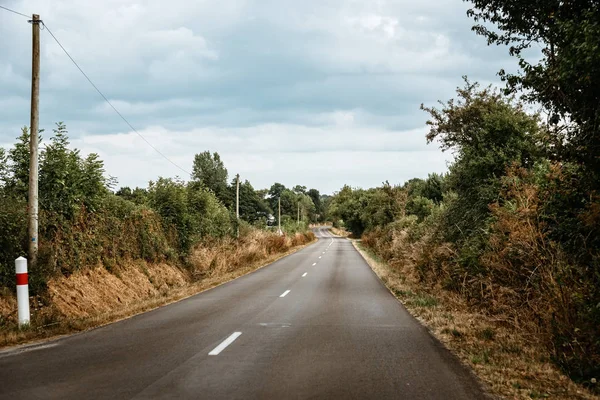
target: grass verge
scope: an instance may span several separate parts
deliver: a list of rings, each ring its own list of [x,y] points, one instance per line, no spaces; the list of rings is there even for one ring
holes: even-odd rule
[[[494,395],[512,399],[536,399],[540,398],[563,399],[596,399],[600,398],[572,381],[551,362],[546,351],[533,339],[517,333],[512,321],[491,317],[468,306],[465,300],[457,295],[443,290],[428,290],[385,262],[357,240],[351,241],[374,271],[389,289],[404,305],[409,312],[431,331],[433,335],[470,367],[481,380],[485,382]]]
[[[17,345],[36,343],[60,337],[60,336],[88,330],[119,321],[187,298],[225,283],[269,265],[314,243],[317,239],[312,235],[312,239],[306,243],[297,244],[295,240],[290,241],[292,248],[278,247],[272,252],[263,252],[241,262],[233,268],[223,268],[223,247],[214,251],[221,257],[217,262],[215,257],[209,263],[213,268],[208,271],[202,271],[199,278],[176,279],[168,285],[163,282],[157,282],[153,271],[148,271],[148,266],[143,263],[130,267],[108,273],[100,268],[102,275],[108,274],[111,280],[120,282],[124,275],[131,276],[134,269],[141,269],[157,290],[149,292],[147,297],[138,295],[124,302],[111,290],[99,297],[97,303],[88,305],[87,310],[76,309],[69,306],[77,303],[85,297],[81,288],[70,289],[60,285],[61,299],[55,298],[42,307],[42,299],[32,299],[32,324],[19,328],[13,318],[0,317],[0,348]],[[115,297],[120,305],[116,307],[107,307],[101,312],[89,312],[91,307],[103,310],[97,304],[103,300],[114,300]],[[104,289],[107,280],[91,279],[90,287]],[[0,305],[13,308],[11,303],[15,303],[14,297],[4,296]],[[87,270],[80,275],[93,275],[93,270]],[[68,297],[71,304],[65,305],[62,297]],[[240,259],[238,253],[231,256]],[[206,254],[196,255],[202,259]],[[206,249],[200,249],[204,254]],[[176,274],[176,278],[182,278]]]

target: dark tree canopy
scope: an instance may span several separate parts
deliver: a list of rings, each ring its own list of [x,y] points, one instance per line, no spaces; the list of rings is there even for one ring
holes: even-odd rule
[[[523,91],[528,100],[542,104],[551,114],[550,122],[554,128],[554,142],[560,157],[581,163],[587,171],[588,183],[597,188],[600,168],[600,67],[599,39],[600,35],[600,3],[596,0],[565,1],[561,0],[467,0],[475,6],[468,13],[478,24],[472,29],[487,38],[489,44],[510,45],[510,53],[519,59],[520,74],[512,75],[501,71],[501,75],[508,84],[508,90],[512,92]],[[534,46],[542,48],[542,58],[536,62],[529,61],[538,57],[526,57],[527,49]]]
[[[201,183],[215,194],[220,201],[225,202],[227,195],[227,181],[228,173],[218,153],[216,152],[212,154],[208,151],[203,152],[195,155],[193,165],[192,179]]]

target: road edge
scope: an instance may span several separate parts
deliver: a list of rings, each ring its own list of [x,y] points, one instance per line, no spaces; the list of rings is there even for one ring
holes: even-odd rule
[[[502,399],[503,397],[493,393],[490,386],[474,371],[472,367],[464,362],[458,354],[448,347],[445,344],[431,329],[425,322],[411,311],[394,292],[390,286],[382,279],[373,265],[374,261],[364,250],[357,246],[357,242],[361,239],[351,239],[346,237],[336,236],[340,239],[345,239],[350,242],[357,252],[363,259],[377,278],[380,283],[396,300],[399,304],[427,333],[430,337],[444,352],[461,366],[464,372],[468,374],[478,385],[486,399],[493,400]]]
[[[128,315],[96,325],[91,326],[87,329],[79,330],[64,334],[53,335],[39,339],[33,339],[14,345],[0,346],[0,358],[19,353],[34,350],[38,347],[47,345],[54,342],[57,342],[120,322],[171,305],[190,298],[227,284],[239,278],[250,275],[302,250],[317,243],[321,239],[316,237],[311,242],[297,246],[283,253],[275,255],[273,259],[267,259],[265,263],[249,270],[237,275],[233,272],[229,275],[224,275],[223,280],[210,287],[203,287],[196,291],[190,294],[186,294],[180,297],[174,292],[171,297],[164,298],[165,302],[159,302],[147,308],[141,308],[139,312],[133,312]],[[194,287],[194,284],[189,285]],[[201,282],[195,283],[200,284]]]

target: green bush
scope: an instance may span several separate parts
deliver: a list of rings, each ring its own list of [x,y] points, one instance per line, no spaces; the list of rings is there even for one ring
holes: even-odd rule
[[[0,286],[14,287],[15,283],[15,266],[14,261],[18,256],[27,256],[27,203],[22,199],[4,195],[0,192]]]

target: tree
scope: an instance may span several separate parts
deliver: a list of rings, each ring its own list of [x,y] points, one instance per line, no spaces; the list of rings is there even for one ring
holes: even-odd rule
[[[319,220],[320,222],[331,221],[330,208],[330,204],[332,200],[333,197],[330,195],[324,194],[320,196],[321,214]]]
[[[316,208],[313,201],[311,197],[306,194],[297,194],[297,207],[299,207],[300,217],[301,221],[308,222],[315,222],[315,216]],[[305,219],[308,218],[308,221]]]
[[[543,106],[550,117],[548,132],[540,143],[544,143],[547,156],[561,166],[561,179],[554,183],[561,188],[545,203],[549,237],[560,243],[570,256],[574,264],[590,266],[595,271],[592,276],[600,277],[600,258],[597,250],[600,246],[600,215],[599,211],[600,174],[600,52],[597,48],[600,35],[600,8],[597,0],[469,0],[475,6],[468,12],[478,24],[472,29],[487,38],[489,44],[509,45],[511,54],[518,58],[520,67],[519,74],[508,74],[501,70],[501,76],[507,83],[507,92],[525,93],[524,99]],[[543,49],[541,56],[527,57],[527,50],[533,46]]]
[[[281,192],[281,211],[282,215],[294,216],[295,218],[297,212],[298,196],[292,190],[286,189]]]
[[[297,194],[306,194],[307,188],[306,186],[298,185],[296,185],[292,190]]]
[[[262,200],[266,200],[269,192],[269,189],[260,189],[255,191],[258,197]]]
[[[216,197],[213,193],[196,182],[190,182],[187,186],[187,206],[189,214],[191,229],[190,246],[204,238],[208,237],[217,238],[222,237],[232,233],[231,214]]]
[[[53,131],[54,135],[47,146],[40,154],[39,187],[39,200],[41,209],[72,218],[81,206],[92,212],[98,210],[102,201],[108,193],[108,185],[109,181],[104,175],[104,166],[98,155],[94,153],[89,154],[86,158],[82,158],[78,149],[69,149],[68,131],[63,123],[59,121]]]
[[[17,196],[27,198],[28,190],[29,168],[30,159],[29,146],[29,129],[26,127],[22,127],[21,134],[17,139],[18,141],[13,148],[9,150],[7,160],[10,162],[6,168],[8,175],[6,182],[6,188]]]
[[[315,222],[323,215],[323,211],[322,209],[320,192],[316,189],[312,189],[308,190],[307,194],[311,199],[314,205],[315,209]]]
[[[119,189],[115,194],[118,196],[133,202],[134,203],[139,205],[146,204],[147,200],[148,193],[146,189],[137,187],[133,190],[129,187],[126,186]]]
[[[179,247],[185,250],[190,248],[192,241],[192,223],[188,209],[187,192],[184,182],[170,178],[159,177],[156,181],[149,181],[148,194],[149,204],[162,218],[163,225],[165,232],[171,232],[174,227],[177,234]]]
[[[283,184],[275,182],[271,187],[268,192],[269,197],[272,198],[278,198],[282,195],[281,194],[286,188]]]
[[[277,214],[278,212],[278,202],[284,190],[287,190],[285,186],[283,184],[275,182],[271,187],[268,192],[269,200],[269,204],[274,213]]]
[[[453,149],[456,159],[446,180],[449,191],[455,192],[459,199],[451,204],[447,214],[448,220],[446,226],[447,239],[454,241],[465,239],[475,232],[480,232],[490,214],[489,205],[497,200],[500,189],[500,179],[511,164],[516,163],[529,168],[540,155],[535,141],[543,134],[538,115],[527,115],[522,104],[490,88],[480,89],[478,83],[471,83],[465,78],[465,87],[457,89],[458,99],[442,103],[443,109],[420,107],[430,114],[428,141],[438,140],[443,150]]]
[[[420,195],[432,201],[437,204],[440,204],[443,199],[444,185],[444,178],[441,174],[431,173],[425,181],[421,191]]]
[[[329,207],[329,212],[334,221],[334,225],[341,223],[350,231],[357,236],[360,236],[366,228],[361,213],[368,203],[367,198],[363,189],[353,189],[346,184],[340,191],[334,194]]]
[[[224,203],[227,201],[227,183],[228,173],[218,153],[215,152],[211,155],[209,151],[205,151],[194,156],[193,166],[192,179],[203,184],[208,189],[212,191],[216,195],[218,199]]]
[[[8,156],[4,148],[0,148],[0,188],[2,188],[6,187],[9,178],[8,157]]]
[[[270,211],[266,202],[254,189],[249,181],[245,180],[244,182],[240,182],[239,193],[239,202],[240,218],[248,222],[252,223],[258,220],[262,216],[263,216]],[[231,183],[229,191],[229,195],[228,208],[234,212],[235,212],[236,200],[236,179],[234,178]]]
[[[387,181],[380,187],[364,191],[363,198],[361,202],[364,205],[360,213],[360,217],[365,230],[370,230],[380,226],[384,226],[404,215],[404,210],[406,203],[406,191],[398,186],[392,186]]]
[[[559,156],[580,163],[584,168],[585,184],[597,189],[600,184],[598,178],[600,171],[600,136],[598,126],[600,118],[600,58],[597,41],[600,36],[600,10],[597,0],[564,1],[560,0],[469,0],[475,6],[467,13],[478,23],[472,29],[487,38],[489,44],[510,45],[510,54],[518,58],[521,69],[519,74],[508,74],[501,70],[501,76],[507,83],[507,90],[512,93],[523,92],[527,100],[542,104],[549,112],[554,135],[554,149]],[[526,51],[534,45],[542,47],[542,57],[526,57]]]
[[[205,187],[202,183],[193,181],[186,184],[182,180],[161,177],[157,181],[149,183],[148,198],[150,206],[159,213],[162,218],[164,228],[166,232],[176,232],[179,248],[186,252],[190,250],[194,244],[204,237],[221,237],[231,232],[230,213],[218,200],[214,194]]]

